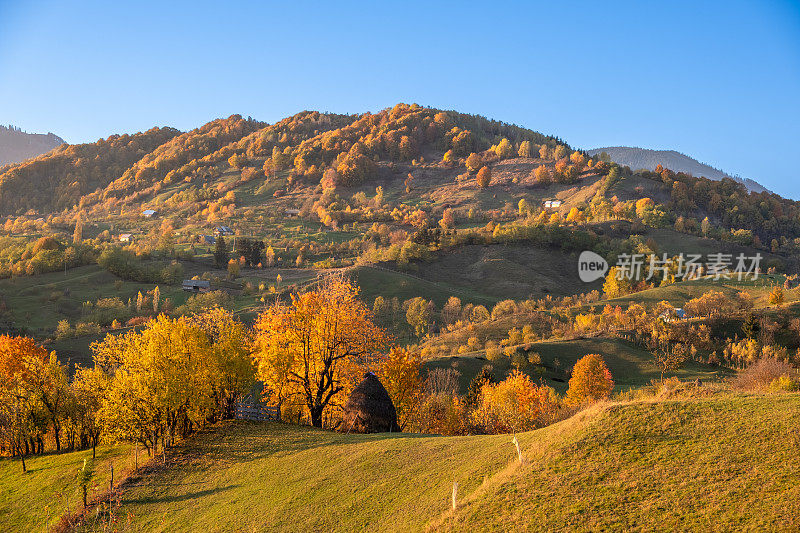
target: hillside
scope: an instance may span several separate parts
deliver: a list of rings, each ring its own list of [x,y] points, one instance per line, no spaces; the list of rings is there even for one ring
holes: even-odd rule
[[[42,134],[33,134],[25,132],[12,126],[0,126],[0,167],[21,162],[45,153],[64,144],[64,140],[52,133]]]
[[[672,150],[656,150],[634,147],[616,146],[590,149],[586,152],[593,156],[606,152],[611,160],[621,165],[629,166],[633,170],[639,169],[654,170],[659,164],[676,172],[683,172],[695,176],[718,180],[725,178],[733,179],[742,183],[751,191],[760,193],[768,190],[751,179],[744,179],[732,176],[722,171],[679,152]]]
[[[526,462],[519,466],[509,436],[436,437],[416,435],[346,435],[281,424],[240,423],[217,426],[193,437],[176,448],[166,465],[146,468],[122,486],[121,507],[116,512],[130,531],[178,531],[202,529],[218,531],[304,531],[324,529],[402,531],[423,529],[467,531],[509,529],[679,529],[712,530],[749,529],[796,530],[800,513],[796,437],[800,421],[799,395],[745,396],[723,393],[705,398],[602,404],[557,424],[518,436]],[[453,482],[459,483],[457,511],[449,511]],[[94,523],[84,529],[100,529],[102,524]]]

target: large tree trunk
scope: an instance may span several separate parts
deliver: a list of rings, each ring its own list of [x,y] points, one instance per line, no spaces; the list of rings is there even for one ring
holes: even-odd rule
[[[311,408],[310,407],[310,411],[312,422],[312,426],[322,428],[322,418],[323,408],[316,406]]]

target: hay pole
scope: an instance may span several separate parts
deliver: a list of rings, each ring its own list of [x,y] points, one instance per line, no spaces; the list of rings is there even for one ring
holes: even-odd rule
[[[452,508],[455,512],[457,505],[457,500],[458,482],[454,482],[453,485],[451,500]]]
[[[523,461],[523,456],[522,456],[518,440],[516,436],[516,434],[515,433],[511,442],[515,445],[518,456],[518,459],[521,464]]]

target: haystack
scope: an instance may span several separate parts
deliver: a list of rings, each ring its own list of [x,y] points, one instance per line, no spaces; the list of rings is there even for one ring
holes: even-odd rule
[[[365,433],[392,432],[400,431],[397,421],[396,410],[388,393],[378,378],[372,372],[365,374],[363,380],[352,392],[344,408],[344,419],[339,428],[342,432]]]

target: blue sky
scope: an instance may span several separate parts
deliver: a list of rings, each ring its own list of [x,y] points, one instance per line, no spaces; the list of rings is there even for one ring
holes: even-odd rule
[[[70,142],[94,141],[114,133],[133,132],[164,124],[187,130],[219,117],[236,113],[271,122],[304,109],[350,113],[381,109],[402,101],[484,115],[559,136],[581,149],[615,144],[679,150],[726,171],[755,179],[780,194],[800,199],[797,144],[800,139],[800,4],[786,1],[668,2],[387,2],[351,3],[141,2],[127,6],[112,2],[0,1],[0,123],[17,125],[30,132],[55,132]]]

